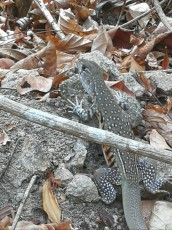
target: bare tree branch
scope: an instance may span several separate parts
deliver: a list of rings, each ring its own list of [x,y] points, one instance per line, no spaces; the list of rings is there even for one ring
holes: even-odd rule
[[[0,95],[0,110],[2,110],[21,118],[41,125],[50,128],[54,130],[60,131],[94,142],[101,144],[103,144],[124,150],[126,150],[142,156],[149,157],[172,165],[172,152],[167,150],[156,149],[147,144],[133,140],[122,137],[108,131],[103,130],[84,125],[52,114],[26,106],[20,103],[15,102]]]
[[[52,27],[57,35],[60,39],[64,39],[65,37],[65,36],[59,27],[56,21],[52,16],[48,10],[47,9],[43,1],[41,0],[34,0],[35,4],[37,5],[44,15],[49,23]]]

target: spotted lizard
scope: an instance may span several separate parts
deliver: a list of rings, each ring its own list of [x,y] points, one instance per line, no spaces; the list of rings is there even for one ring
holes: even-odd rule
[[[129,230],[147,230],[147,228],[142,217],[140,207],[141,199],[139,183],[141,177],[146,189],[153,193],[159,192],[159,189],[163,182],[161,179],[156,179],[156,169],[153,164],[150,164],[143,160],[139,160],[136,155],[119,149],[109,149],[103,153],[109,168],[100,168],[95,171],[94,176],[103,201],[108,204],[113,202],[116,197],[116,192],[112,184],[121,184],[122,188],[122,194],[124,213]],[[85,120],[89,119],[93,116],[94,112],[98,111],[103,122],[103,129],[104,129],[127,138],[133,139],[129,117],[126,113],[117,103],[115,98],[107,87],[103,79],[103,71],[95,62],[83,59],[81,59],[77,62],[77,66],[79,73],[81,82],[85,92],[89,94],[96,105],[96,109],[87,111],[82,108],[82,102],[80,103],[76,99],[76,104],[72,103],[73,107],[73,112]],[[118,168],[114,167],[114,163],[113,158],[115,158]]]

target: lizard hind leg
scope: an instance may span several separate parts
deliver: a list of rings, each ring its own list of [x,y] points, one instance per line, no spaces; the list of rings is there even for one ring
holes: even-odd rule
[[[160,191],[161,186],[165,183],[165,181],[164,179],[160,179],[156,178],[157,170],[156,171],[156,166],[153,165],[155,164],[150,163],[145,160],[143,160],[141,159],[138,164],[138,170],[141,176],[141,178],[143,182],[143,184],[146,190],[154,194],[161,192],[168,193],[167,191],[161,190]]]
[[[103,202],[107,203],[105,204],[109,204],[111,203],[115,200],[116,196],[116,192],[113,186],[114,184],[119,185],[121,184],[121,178],[119,170],[117,168],[113,169],[109,168],[99,168],[94,172],[94,176],[96,183],[97,186],[102,198]]]

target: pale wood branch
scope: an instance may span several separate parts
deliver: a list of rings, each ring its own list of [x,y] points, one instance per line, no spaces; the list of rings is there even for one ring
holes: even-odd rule
[[[149,144],[147,144],[133,140],[122,137],[108,131],[103,130],[84,125],[52,114],[26,106],[20,103],[15,102],[1,95],[0,96],[0,110],[2,110],[21,118],[41,125],[50,128],[54,130],[60,131],[94,142],[101,144],[103,144],[124,150],[126,150],[142,156],[149,157],[172,165],[172,153],[171,151],[152,148]]]
[[[59,27],[56,21],[52,16],[51,14],[47,9],[43,1],[41,0],[34,0],[35,4],[37,5],[44,15],[49,23],[52,27],[59,38],[62,40],[66,37],[65,36]]]

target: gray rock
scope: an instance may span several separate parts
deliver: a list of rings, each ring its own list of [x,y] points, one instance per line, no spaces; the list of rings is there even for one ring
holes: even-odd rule
[[[99,51],[93,51],[93,52],[81,54],[79,59],[85,59],[93,61],[97,63],[100,67],[106,71],[108,71],[108,73],[112,73],[112,72],[117,75],[120,75],[120,73],[117,68],[114,62],[106,57]]]
[[[10,180],[14,187],[18,188],[22,183],[25,180],[29,178],[34,174],[39,173],[37,172],[42,173],[46,172],[46,171],[50,165],[48,160],[42,152],[42,150],[40,147],[39,143],[34,140],[32,138],[28,138],[24,140],[21,152],[18,156],[13,162],[13,168],[10,168],[8,172],[8,177],[11,178],[12,176],[13,180]],[[14,169],[15,167],[15,171]]]
[[[164,90],[167,94],[172,95],[172,74],[168,74],[168,73],[161,71],[157,71],[157,70],[155,71],[145,72],[145,77],[150,78],[151,82],[152,82],[158,87]]]
[[[73,180],[69,183],[67,187],[66,194],[69,198],[72,198],[76,200],[86,202],[90,202],[99,200],[98,192],[97,188],[92,180],[87,176],[79,174],[78,174],[74,176]]]
[[[54,173],[55,177],[55,178],[60,179],[61,179],[62,185],[67,185],[67,183],[69,183],[73,178],[73,174],[67,169],[66,169],[64,164],[61,164],[56,170]]]
[[[86,145],[87,145],[85,141],[79,139],[75,144],[72,152],[70,155],[70,159],[69,156],[65,158],[65,160],[69,167],[81,168],[83,167],[87,152]]]

